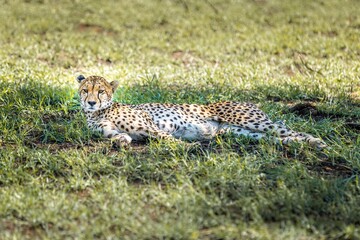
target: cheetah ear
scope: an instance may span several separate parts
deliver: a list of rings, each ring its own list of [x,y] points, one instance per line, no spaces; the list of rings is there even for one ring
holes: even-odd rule
[[[117,88],[119,84],[119,82],[115,80],[116,81],[112,81],[110,84],[112,88],[112,89],[114,93]]]
[[[75,79],[80,83],[85,79],[87,79],[82,75],[80,75]]]

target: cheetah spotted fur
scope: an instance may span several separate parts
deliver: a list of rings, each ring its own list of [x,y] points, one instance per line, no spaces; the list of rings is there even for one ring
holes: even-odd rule
[[[118,85],[118,81],[108,82],[103,77],[97,76],[90,76],[86,78],[81,75],[76,78],[80,84],[78,90],[81,100],[81,106],[86,116],[88,125],[90,129],[101,132],[106,138],[110,138],[116,142],[119,146],[130,144],[132,140],[142,140],[149,137],[153,138],[189,140],[206,140],[211,139],[217,135],[229,132],[239,136],[246,136],[255,139],[261,139],[268,133],[272,133],[276,139],[284,144],[288,144],[291,142],[307,142],[312,146],[321,149],[327,146],[321,139],[312,136],[306,133],[301,133],[293,131],[282,124],[272,122],[267,115],[251,103],[226,102],[212,103],[204,105],[192,104],[169,104],[149,103],[137,105],[131,105],[113,102],[112,97]]]

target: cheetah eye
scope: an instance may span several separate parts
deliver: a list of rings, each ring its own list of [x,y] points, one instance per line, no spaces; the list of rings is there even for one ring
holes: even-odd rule
[[[100,90],[98,91],[99,93],[100,94],[104,93],[104,90]]]
[[[88,90],[86,89],[81,90],[85,93],[88,93]]]

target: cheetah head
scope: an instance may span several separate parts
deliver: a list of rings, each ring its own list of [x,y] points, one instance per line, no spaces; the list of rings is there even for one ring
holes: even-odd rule
[[[102,77],[98,76],[90,76],[86,78],[82,75],[77,77],[77,81],[80,83],[78,91],[81,99],[81,104],[82,108],[86,111],[94,111],[108,107],[112,100],[112,96],[119,84],[116,80],[109,83],[107,80]]]

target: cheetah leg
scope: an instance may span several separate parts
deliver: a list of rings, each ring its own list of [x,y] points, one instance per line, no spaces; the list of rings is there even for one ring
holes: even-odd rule
[[[241,127],[236,126],[227,124],[223,124],[220,128],[219,132],[217,133],[222,134],[229,132],[230,132],[238,136],[243,136],[258,140],[262,139],[265,135],[264,133],[259,132],[255,132],[245,129]]]
[[[270,120],[267,115],[254,105],[247,103],[228,102],[224,103],[219,103],[211,104],[207,105],[210,112],[213,116],[214,120],[216,120],[240,127],[240,128],[254,132],[267,133],[273,133],[279,136],[278,140],[285,144],[289,144],[291,142],[308,142],[312,146],[321,149],[327,147],[326,143],[320,139],[314,137],[309,134],[296,132],[288,128],[283,124],[275,123]]]
[[[109,138],[115,142],[117,144],[115,145],[122,146],[128,145],[131,143],[132,139],[129,135],[118,130],[118,129],[115,125],[115,124],[110,121],[102,121],[98,123],[93,127],[93,130],[97,131],[102,132],[104,137]]]
[[[130,138],[133,138],[133,140],[142,140],[148,138],[148,137],[158,139],[169,139],[174,140],[175,138],[170,134],[158,128],[158,126],[154,123],[152,119],[147,112],[126,107],[122,107],[119,111],[119,115],[123,116],[122,121],[113,116],[107,121],[112,124],[107,124],[111,130],[114,130],[124,134]],[[116,134],[109,131],[103,134]]]
[[[140,131],[139,128],[135,128],[131,134],[139,135],[158,139],[165,139],[175,141],[180,141],[173,137],[170,133],[169,133],[160,129],[154,122],[152,118],[145,111],[137,110],[134,115],[138,117],[137,122],[142,123],[142,127]]]
[[[283,144],[288,145],[293,142],[307,142],[311,146],[315,147],[319,149],[322,149],[327,147],[326,143],[319,138],[316,138],[311,135],[306,133],[296,132],[290,129],[283,125],[275,124],[277,123],[272,123],[272,127],[271,131],[267,128],[260,125],[259,124],[259,128],[249,130],[241,127],[229,125],[225,125],[220,131],[224,130],[228,132],[229,131],[236,135],[240,135],[249,137],[258,140],[262,138],[266,135],[266,132],[270,132],[275,134],[280,137],[274,137],[278,142],[282,142]],[[254,132],[251,130],[257,130],[260,132]]]
[[[267,119],[267,120],[259,124],[256,129],[260,131],[268,133],[272,133],[278,136],[279,137],[275,137],[276,139],[280,141],[284,144],[287,145],[291,143],[292,142],[306,142],[313,147],[315,147],[319,149],[322,149],[327,147],[326,143],[319,138],[316,138],[311,135],[306,133],[298,132],[292,130],[282,124],[273,123],[271,120]],[[255,130],[254,125],[250,124],[248,124],[245,126],[249,129]]]
[[[306,142],[310,145],[319,149],[322,149],[327,147],[326,143],[319,138],[316,138],[309,134],[300,132],[297,132],[290,129],[283,124],[275,123],[271,121],[271,120],[267,118],[266,120],[261,122],[256,128],[257,129],[263,132],[269,132],[279,136],[279,141],[280,139],[283,144],[287,145],[292,142]],[[246,127],[250,129],[254,129],[254,125],[252,124],[247,124]]]
[[[290,136],[281,137],[282,143],[287,145],[288,144],[292,142],[306,142],[310,144],[308,145],[315,147],[319,149],[323,149],[328,147],[326,143],[322,140],[320,138],[316,138],[311,135],[306,133],[297,132],[291,131],[294,132],[289,135]]]
[[[145,131],[147,136],[150,137],[158,139],[162,139],[176,141],[180,141],[170,134],[158,128],[155,124],[151,124],[151,126],[147,129]]]

